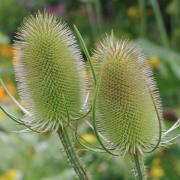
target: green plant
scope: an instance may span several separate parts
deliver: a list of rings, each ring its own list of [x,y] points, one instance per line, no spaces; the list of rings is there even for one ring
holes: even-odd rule
[[[140,179],[146,179],[146,174],[143,160],[145,153],[150,153],[163,146],[166,146],[179,137],[179,133],[176,137],[171,137],[173,131],[179,127],[179,119],[169,130],[165,131],[162,124],[161,105],[159,98],[158,91],[154,83],[151,70],[145,65],[145,58],[140,49],[134,44],[130,42],[122,40],[120,41],[114,38],[113,34],[105,39],[105,40],[99,43],[94,52],[92,59],[95,69],[93,68],[89,54],[80,33],[75,26],[76,33],[81,43],[83,49],[90,64],[91,69],[94,76],[95,92],[92,109],[93,123],[94,130],[98,140],[104,150],[110,154],[116,156],[130,156],[134,165],[134,176]],[[93,151],[99,151],[103,149],[97,148]],[[94,150],[91,147],[90,150]]]
[[[34,131],[42,133],[47,132],[58,133],[68,158],[80,179],[87,179],[87,175],[80,163],[73,148],[69,137],[68,128],[72,125],[75,118],[80,118],[79,114],[81,110],[85,91],[86,84],[81,73],[83,72],[84,66],[80,52],[76,44],[75,38],[63,22],[59,22],[52,16],[45,13],[38,13],[35,17],[31,16],[27,18],[19,32],[14,46],[15,52],[15,68],[19,89],[20,95],[27,105],[28,112],[19,105],[20,108],[25,112],[25,116],[23,120],[15,120],[19,123]],[[11,96],[17,104],[16,100]]]
[[[161,119],[162,119],[159,99],[157,91],[151,76],[152,76],[151,72],[145,65],[145,60],[142,54],[134,44],[124,41],[118,41],[112,36],[106,39],[98,46],[96,51],[93,56],[93,62],[97,63],[99,75],[97,88],[94,103],[96,107],[93,114],[94,118],[94,122],[97,130],[97,136],[99,131],[107,139],[106,146],[101,140],[101,144],[106,148],[114,149],[114,152],[107,150],[112,154],[118,154],[125,156],[128,154],[134,158],[140,179],[144,176],[142,157],[144,152],[152,152],[159,144],[161,140],[162,125]]]
[[[81,35],[75,25],[74,28],[75,31],[88,62],[91,70],[94,83],[94,96],[92,106],[88,112],[84,114],[80,113],[82,109],[82,103],[88,104],[84,97],[86,84],[81,74],[84,67],[80,53],[72,34],[62,22],[58,23],[54,17],[46,14],[39,13],[34,17],[32,16],[26,20],[19,33],[18,40],[15,44],[16,59],[15,57],[17,79],[19,80],[20,94],[27,104],[27,110],[23,108],[9,92],[1,79],[1,84],[14,102],[26,115],[23,120],[17,118],[8,113],[1,105],[1,110],[9,117],[19,124],[25,126],[29,129],[36,132],[57,132],[64,147],[64,149],[73,167],[80,179],[88,179],[87,174],[81,165],[73,148],[69,135],[69,130],[73,129],[78,142],[87,149],[97,152],[107,152],[112,155],[117,156],[130,156],[132,160],[135,171],[135,175],[140,179],[145,179],[146,175],[144,164],[144,153],[151,152],[162,146],[167,145],[179,137],[179,135],[171,137],[172,132],[179,127],[180,120],[175,123],[171,128],[166,131],[162,128],[162,118],[158,92],[153,80],[151,71],[145,64],[145,59],[141,51],[137,46],[130,42],[114,38],[113,34],[99,44],[91,57]],[[78,121],[88,115],[92,109],[93,125],[88,123],[95,133],[98,141],[101,146],[99,147],[85,143],[78,134]]]
[[[169,41],[167,33],[165,27],[161,13],[158,2],[156,0],[152,0],[150,1],[152,5],[152,7],[154,12],[158,27],[160,32],[161,40],[164,46],[168,48],[169,48]]]
[[[4,33],[12,33],[17,30],[18,25],[19,26],[23,19],[27,14],[26,10],[25,9],[20,3],[18,0],[9,0],[3,1],[5,0],[0,0],[0,19],[1,31]]]

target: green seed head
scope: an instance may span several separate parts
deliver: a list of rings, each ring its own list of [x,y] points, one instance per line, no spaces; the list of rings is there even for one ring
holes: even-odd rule
[[[141,52],[136,46],[129,42],[125,41],[118,41],[112,36],[107,38],[99,44],[93,56],[93,61],[96,66],[96,73],[98,76],[98,83],[95,101],[96,105],[96,130],[104,136],[105,144],[108,148],[115,149],[122,154],[129,152],[134,153],[136,149],[141,152],[151,150],[156,145],[159,138],[159,130],[160,132],[158,117],[157,113],[161,114],[159,106],[158,94],[153,81],[151,72],[145,65],[145,59]]]
[[[15,44],[15,50],[16,54],[15,61],[15,67],[20,93],[28,107],[27,107],[31,114],[30,121],[36,128],[43,131],[50,130],[55,131],[58,129],[59,125],[67,121],[67,109],[70,116],[73,117],[80,111],[84,95],[85,85],[83,80],[82,73],[84,67],[82,59],[74,37],[71,32],[66,26],[66,24],[59,22],[52,16],[45,13],[38,13],[35,17],[31,16],[25,21],[23,26],[18,33],[18,40]]]

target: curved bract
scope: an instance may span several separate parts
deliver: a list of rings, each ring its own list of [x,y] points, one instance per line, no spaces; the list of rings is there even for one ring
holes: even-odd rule
[[[85,88],[85,82],[84,84],[82,73],[84,65],[74,37],[70,31],[63,22],[59,22],[52,16],[45,13],[38,13],[35,17],[31,16],[25,20],[24,24],[18,34],[18,41],[15,42],[15,67],[18,84],[23,101],[24,100],[31,115],[28,122],[32,124],[34,128],[36,128],[42,131],[56,131],[60,124],[67,122],[67,109],[70,116],[73,117],[80,111],[83,100]]]
[[[161,134],[161,121],[160,123],[161,116],[159,98],[158,93],[154,84],[151,71],[145,64],[145,59],[140,50],[133,44],[127,41],[118,41],[111,35],[98,45],[93,55],[92,60],[95,64],[97,77],[97,89],[94,101],[94,118],[97,134],[101,133],[105,139],[101,139],[101,143],[104,143],[104,147],[116,147],[116,151],[123,155],[127,152],[135,154],[136,151],[142,153],[146,151],[151,151],[159,143]]]

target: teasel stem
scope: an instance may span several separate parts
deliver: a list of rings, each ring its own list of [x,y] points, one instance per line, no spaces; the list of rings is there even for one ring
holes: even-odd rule
[[[102,22],[102,11],[101,4],[100,0],[96,0],[95,2],[94,0],[96,13],[97,18],[96,16],[96,21],[98,28],[99,32],[101,32],[103,23]]]
[[[91,61],[91,57],[85,43],[81,34],[76,26],[74,24],[74,30],[76,34],[79,41],[81,47],[86,57],[90,67],[92,74],[93,77],[94,87],[96,87],[96,81],[97,83],[95,71],[93,65]]]
[[[96,23],[93,18],[94,14],[93,16],[93,6],[91,1],[88,1],[87,4],[87,9],[89,24],[91,29],[91,33],[94,40],[96,36],[96,31],[97,31],[96,27]]]
[[[143,170],[144,171],[142,166],[140,162],[139,155],[137,151],[137,149],[133,155],[132,155],[134,160],[137,174],[137,179],[140,180],[144,180],[145,179],[143,174],[144,174]]]
[[[178,32],[178,31],[180,28],[180,24],[179,20],[180,16],[180,1],[178,0],[173,0],[174,5],[176,8],[175,14],[172,14],[171,17],[171,24],[172,28],[171,39],[171,43],[172,47],[176,49],[177,51],[180,50],[179,46],[180,44],[180,36]]]
[[[57,132],[63,146],[67,156],[73,168],[78,176],[80,180],[87,180],[89,179],[87,174],[86,172],[80,163],[80,162],[76,154],[72,145],[66,128],[62,127],[59,127],[58,131]]]
[[[162,16],[161,12],[160,11],[159,5],[157,1],[158,0],[151,0],[151,4],[154,12],[157,23],[159,29],[162,42],[164,46],[168,48],[170,47],[169,44],[168,36],[166,31]]]
[[[134,153],[131,153],[131,156],[133,164],[134,168],[133,166],[135,172],[134,172],[136,179],[141,180],[146,180],[146,174],[144,164],[144,159],[142,155],[141,155],[137,149],[136,149]]]
[[[143,38],[146,34],[147,26],[147,21],[145,20],[147,20],[146,16],[145,5],[145,1],[143,0],[138,0],[138,2],[140,10],[141,19],[140,30],[140,34]]]

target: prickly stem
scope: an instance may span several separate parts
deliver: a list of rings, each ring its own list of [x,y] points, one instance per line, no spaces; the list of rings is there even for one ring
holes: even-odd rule
[[[68,158],[74,170],[78,176],[80,180],[87,180],[89,179],[87,174],[85,170],[80,163],[78,158],[76,154],[69,138],[68,133],[66,129],[67,128],[59,128],[57,132],[60,139],[64,148],[64,152],[65,151]]]
[[[134,159],[135,169],[135,176],[136,176],[138,180],[145,180],[145,178],[144,173],[145,175],[144,170],[144,166],[143,161],[142,163],[140,159],[140,155],[136,150],[135,154],[132,155],[133,161]]]

